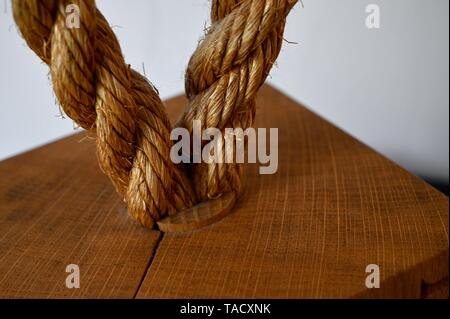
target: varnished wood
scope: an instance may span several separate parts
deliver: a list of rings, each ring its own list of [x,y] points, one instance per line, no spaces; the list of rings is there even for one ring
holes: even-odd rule
[[[312,298],[335,297],[421,297],[422,281],[433,284],[448,276],[448,198],[428,185],[279,92],[266,87],[259,93],[256,127],[279,128],[279,170],[276,175],[264,176],[258,174],[258,165],[247,165],[244,191],[231,214],[212,226],[189,233],[164,235],[138,295],[139,298],[206,297],[247,298]],[[381,288],[370,290],[365,287],[366,267],[370,264],[379,264],[381,273]],[[183,104],[180,99],[172,104]]]
[[[231,192],[229,193],[223,194],[219,197],[199,204],[191,208],[179,212],[172,216],[167,217],[158,222],[158,229],[163,232],[183,232],[195,230],[216,223],[229,214],[230,214],[236,201],[236,197],[235,193]]]
[[[279,170],[276,175],[260,176],[256,165],[247,165],[243,192],[230,215],[212,225],[189,232],[164,234],[143,229],[129,218],[124,205],[98,168],[95,157],[94,142],[81,134],[60,141],[0,163],[0,297],[164,297],[225,297],[310,298],[333,297],[437,297],[448,296],[448,229],[448,198],[433,188],[275,90],[264,86],[258,98],[257,127],[279,127]],[[71,262],[81,266],[81,288],[70,290],[65,287],[65,266]],[[381,272],[381,289],[368,290],[365,286],[367,264],[379,264]],[[173,121],[185,105],[185,98],[175,98],[167,102],[169,112]]]
[[[83,134],[79,134],[0,163],[0,298],[17,298],[113,297],[124,298],[131,298],[135,295],[160,236],[159,232],[147,230],[137,225],[126,212],[126,207],[115,191],[106,177],[100,172],[95,155],[95,143]],[[65,282],[68,275],[65,271],[68,264],[78,264],[81,273],[80,289],[67,289]]]

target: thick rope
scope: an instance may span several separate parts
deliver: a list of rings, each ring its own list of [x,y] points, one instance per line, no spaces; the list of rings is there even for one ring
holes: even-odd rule
[[[120,46],[113,32],[105,19],[97,9],[94,0],[13,0],[13,11],[15,20],[28,45],[49,66],[55,93],[65,113],[82,127],[97,134],[97,154],[101,168],[109,177],[117,190],[125,199],[130,214],[143,225],[152,228],[155,222],[166,216],[196,204],[197,199],[206,200],[229,191],[240,193],[242,166],[238,164],[197,164],[192,167],[192,185],[181,168],[172,163],[170,157],[170,125],[157,92],[149,82],[125,63]],[[265,80],[280,51],[286,16],[297,0],[212,0],[211,18],[213,25],[191,59],[186,74],[186,90],[190,106],[178,124],[192,131],[192,120],[201,120],[202,128],[215,127],[222,129],[232,127],[245,129],[253,125],[256,108],[255,97],[258,90]],[[65,8],[70,4],[77,4],[80,9],[80,29],[67,28]]]
[[[213,0],[211,19],[213,24],[205,38],[200,44],[190,60],[186,74],[186,92],[190,102],[189,107],[177,125],[187,128],[191,133],[193,120],[200,120],[203,129],[213,127],[221,129],[228,128],[240,128],[244,130],[254,125],[256,93],[264,82],[281,49],[286,16],[298,0]],[[221,163],[199,163],[191,166],[196,193],[200,200],[207,200],[229,191],[239,193],[241,186],[242,165]],[[226,151],[224,141],[221,153],[223,163]]]
[[[125,64],[118,41],[106,20],[96,8],[94,0],[13,0],[14,18],[26,42],[43,61],[49,65],[55,93],[66,114],[82,127],[97,134],[97,154],[101,168],[110,178],[118,192],[126,199],[129,212],[133,217],[146,227],[153,227],[155,221],[184,208],[190,207],[196,203],[192,187],[181,169],[175,166],[170,159],[170,125],[159,97],[148,81]],[[75,3],[80,7],[80,28],[66,28],[66,6]]]

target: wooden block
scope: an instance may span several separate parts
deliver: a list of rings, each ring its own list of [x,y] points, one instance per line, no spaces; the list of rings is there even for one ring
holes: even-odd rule
[[[110,297],[131,298],[135,295],[153,252],[160,238],[159,232],[147,230],[136,225],[126,212],[126,208],[106,177],[100,172],[96,159],[94,141],[87,139],[84,134],[79,134],[10,159],[0,163],[0,298],[21,298]],[[77,264],[80,269],[80,289],[66,289],[66,266],[70,264]]]
[[[258,98],[257,127],[279,128],[279,169],[276,175],[259,175],[256,164],[247,165],[243,192],[231,214],[215,224],[191,232],[163,234],[143,229],[129,218],[124,205],[100,171],[95,159],[94,142],[77,135],[0,163],[0,297],[84,297],[195,298],[200,297],[237,298],[412,297],[448,297],[445,285],[448,281],[448,198],[420,180],[272,88],[264,86]],[[80,265],[82,287],[70,290],[65,287],[65,266],[71,263]],[[380,289],[366,289],[366,266],[370,264],[379,264],[381,277]],[[173,121],[185,106],[185,98],[179,97],[166,102]]]
[[[246,186],[232,214],[212,226],[189,233],[164,235],[138,295],[139,298],[325,298],[358,297],[420,297],[422,282],[435,283],[448,276],[448,198],[428,185],[274,89],[263,87],[258,99],[257,128],[279,128],[279,172],[275,175],[259,175],[257,165],[246,165]],[[366,266],[370,264],[380,265],[381,289],[366,289]],[[184,104],[181,99],[169,103],[169,110],[172,104]]]

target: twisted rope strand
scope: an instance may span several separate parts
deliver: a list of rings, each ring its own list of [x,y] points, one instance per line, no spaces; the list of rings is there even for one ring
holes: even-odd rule
[[[253,125],[256,111],[255,102],[256,93],[264,82],[280,52],[287,15],[298,0],[213,0],[211,19],[213,24],[205,38],[200,44],[190,60],[186,73],[186,92],[189,99],[189,107],[177,124],[192,132],[192,120],[200,120],[203,129],[213,127],[222,129],[230,127],[247,129]],[[201,201],[214,198],[225,192],[232,191],[239,193],[241,186],[242,164],[207,163],[194,164],[191,168],[197,195]],[[221,157],[226,153],[224,141],[222,143]]]
[[[110,178],[116,189],[126,200],[130,214],[144,226],[153,228],[154,222],[169,214],[193,206],[196,202],[190,183],[182,170],[170,161],[170,125],[159,97],[148,81],[125,63],[120,46],[112,30],[104,17],[96,8],[94,0],[13,0],[13,14],[20,31],[28,44],[45,63],[49,65],[55,93],[66,114],[82,127],[97,134],[97,154],[101,168]],[[80,28],[67,28],[65,10],[68,4],[77,4],[80,9]]]

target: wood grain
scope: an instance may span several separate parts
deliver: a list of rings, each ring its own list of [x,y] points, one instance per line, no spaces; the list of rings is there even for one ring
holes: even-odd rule
[[[0,163],[0,297],[19,298],[111,297],[124,298],[132,298],[135,294],[160,236],[159,232],[146,230],[136,225],[126,212],[126,208],[106,177],[99,170],[95,155],[95,144],[82,133],[13,158]],[[68,264],[79,264],[81,274],[80,289],[66,289],[65,280],[69,274],[65,272]]]
[[[165,218],[157,222],[158,229],[163,232],[183,232],[195,230],[207,226],[211,225],[219,221],[231,213],[236,201],[236,194],[233,192],[223,194],[219,197],[208,201],[202,202],[191,208],[180,211],[176,214]]]
[[[246,186],[232,214],[212,226],[189,233],[164,235],[138,295],[141,298],[310,298],[373,297],[420,297],[422,282],[434,283],[448,276],[448,198],[369,148],[275,90],[266,87],[259,93],[257,127],[279,128],[279,170],[276,175],[260,176],[256,165],[246,166]],[[368,290],[365,285],[366,267],[369,263],[379,265],[381,273],[381,288]],[[185,104],[180,100],[174,100],[171,104]]]
[[[0,297],[57,297],[182,298],[214,297],[235,298],[414,297],[448,297],[448,226],[448,198],[433,188],[274,89],[264,86],[258,98],[257,127],[279,127],[279,170],[276,175],[260,176],[256,165],[247,165],[243,192],[231,214],[215,224],[192,232],[168,234],[145,230],[128,217],[125,207],[96,163],[94,142],[79,134],[0,163]],[[71,263],[81,265],[81,288],[69,290],[65,286],[65,266]],[[368,264],[379,264],[381,272],[381,288],[369,290],[365,287],[365,269]],[[173,121],[185,106],[185,98],[179,97],[166,102]]]

